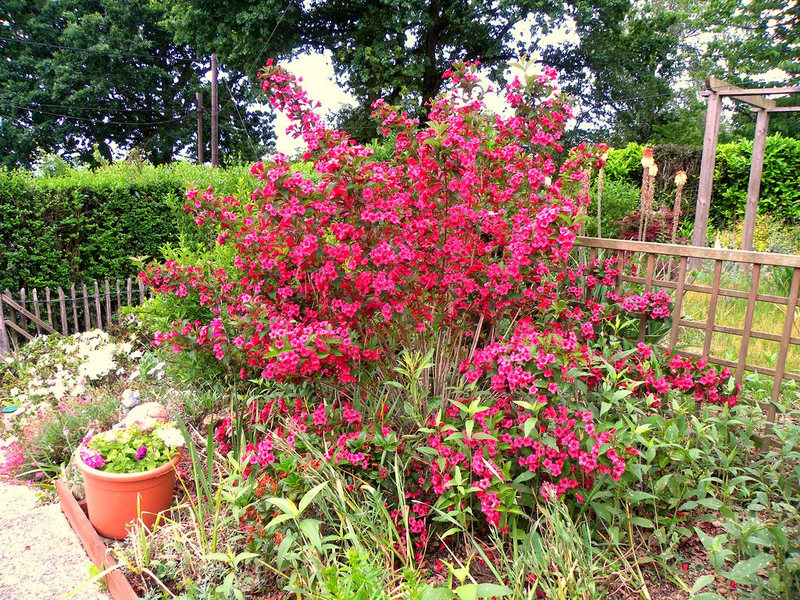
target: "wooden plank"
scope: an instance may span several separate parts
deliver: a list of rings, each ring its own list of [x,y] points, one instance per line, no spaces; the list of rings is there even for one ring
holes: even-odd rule
[[[647,254],[647,264],[645,284],[644,292],[647,294],[651,291],[654,271],[655,259],[655,254]],[[640,318],[639,331],[638,339],[641,344],[645,341],[646,335],[647,315],[645,310]]]
[[[758,294],[755,300],[781,305],[788,305],[788,298],[779,296],[764,294]],[[749,292],[727,289],[729,288],[719,288],[719,296],[729,297],[743,299],[749,298]],[[710,294],[712,288],[708,286],[689,284],[685,284],[684,291],[692,291],[706,294]],[[655,286],[671,289],[676,289],[678,285],[674,282],[655,279],[653,282]],[[631,283],[644,284],[646,279],[638,277],[625,276],[622,280]]]
[[[17,328],[12,327],[12,324],[16,325],[16,311],[10,307],[8,307],[8,316],[6,319],[6,324],[10,329],[10,338],[13,348],[18,349],[20,340],[17,332]],[[11,297],[11,292],[7,287],[4,293],[7,297]]]
[[[20,297],[19,304],[15,307],[14,307],[17,312],[20,326],[27,331],[28,324],[27,320],[24,314],[19,313],[21,310],[27,312],[25,308],[26,304],[26,292],[24,288],[22,288],[19,293]],[[7,298],[11,298],[10,294]]]
[[[5,324],[18,334],[22,336],[29,341],[33,340],[35,336],[31,334],[27,331],[27,328],[23,328],[19,325],[8,319]]]
[[[677,340],[680,324],[686,274],[688,257],[681,257],[680,261],[678,279],[676,286],[676,291],[673,312],[673,322],[670,334],[670,350],[674,350],[677,344]]]
[[[92,329],[90,313],[89,308],[89,296],[86,284],[84,283],[82,284],[83,306],[85,311],[84,316],[85,331],[89,331]]]
[[[624,252],[651,253],[670,256],[720,260],[731,262],[793,267],[800,267],[800,256],[774,253],[749,252],[740,250],[707,248],[659,243],[647,242],[641,242],[630,240],[618,240],[603,238],[578,237],[575,241],[577,245],[613,250],[619,250]]]
[[[101,310],[101,306],[99,286],[97,280],[94,280],[94,293],[95,315],[96,318],[95,321],[98,329],[103,329],[103,323]]]
[[[694,247],[705,247],[712,189],[718,139],[721,109],[721,96],[713,92],[708,99],[700,174],[694,228],[691,242]],[[690,264],[693,269],[699,267],[699,261],[695,259]]]
[[[106,279],[104,283],[105,295],[106,322],[107,327],[110,327],[112,314],[111,309],[111,294],[109,281]]]
[[[752,325],[759,283],[761,265],[755,263],[751,276],[751,285],[745,317],[744,327],[736,371],[735,382],[741,384],[743,377],[752,329]]]
[[[139,280],[138,282],[139,294],[139,305],[143,305],[145,298],[145,292],[143,283]]]
[[[29,311],[15,301],[8,295],[5,292],[2,296],[2,300],[9,306],[17,311],[21,316],[23,318],[28,317],[37,327],[37,332],[40,328],[44,329],[50,333],[56,333],[56,331],[47,323],[34,314]],[[25,329],[27,329],[27,325],[21,325]],[[27,324],[27,320],[24,322]]]
[[[51,301],[52,303],[50,288],[46,286],[45,291],[45,299],[47,311],[47,318],[48,322],[55,330],[55,326],[53,320],[52,310]]]
[[[798,293],[800,290],[800,269],[794,268],[789,297],[789,301],[783,327],[781,343],[776,364],[776,373],[771,396],[771,404],[767,413],[768,424],[775,423],[776,406],[780,396],[781,385],[785,370],[785,366],[792,330],[795,325],[795,311],[797,307],[798,297]],[[768,425],[767,434],[771,432]]]
[[[708,359],[710,352],[710,348],[712,340],[718,297],[719,288],[722,266],[722,260],[715,261],[714,272],[714,276],[710,301],[709,312],[707,321],[706,334],[702,357]]]
[[[41,335],[41,328],[38,322],[41,321],[39,308],[38,301],[38,292],[36,287],[32,291],[32,299],[33,313],[37,319],[34,322],[36,326],[37,335]]]
[[[56,483],[61,509],[81,542],[87,554],[97,569],[102,572],[108,569],[113,569],[103,577],[106,587],[114,600],[138,600],[137,595],[121,571],[115,568],[117,565],[113,558],[108,554],[108,549],[94,529],[80,505],[75,499],[63,480],[59,479]]]
[[[775,101],[764,97],[765,92],[767,95],[792,92],[786,92],[774,91],[781,88],[753,89],[745,89],[728,83],[722,80],[710,76],[705,79],[706,88],[721,97],[728,97],[763,109],[775,107],[776,105]]]
[[[120,281],[118,278],[116,281],[116,308],[118,314],[120,312],[121,306],[120,285]]]
[[[59,304],[62,334],[66,336],[69,335],[69,332],[67,320],[66,305],[65,300],[64,293],[61,287],[58,287]]]
[[[768,113],[781,113],[796,112],[800,112],[800,106],[777,106],[772,108],[766,109]]]
[[[0,356],[6,355],[10,350],[10,343],[6,329],[6,321],[3,308],[3,303],[0,297]]]
[[[75,334],[81,331],[81,328],[79,322],[77,310],[77,294],[73,283],[70,287],[72,306],[73,320]]]
[[[781,335],[771,333],[756,331],[750,331],[750,337],[752,338],[765,340],[779,343],[782,339]],[[744,333],[744,329],[718,325],[714,325],[713,332],[718,333],[722,333],[734,335],[741,337]],[[691,321],[682,319],[678,322],[680,326],[699,330],[706,330],[707,324],[703,322]],[[790,343],[794,345],[800,345],[800,337],[790,337]]]
[[[774,377],[776,372],[772,369],[755,365],[746,365],[745,370],[771,377]],[[736,368],[737,363],[729,360],[713,357],[709,357],[707,362],[722,366],[726,366],[733,369]],[[697,354],[681,350],[676,350],[675,354],[685,357],[695,359],[701,357]],[[785,372],[783,378],[794,380],[800,382],[800,373]]]
[[[132,306],[132,279],[128,277],[127,282],[127,306]]]
[[[766,141],[768,133],[769,115],[765,110],[760,110],[757,115],[756,127],[751,162],[742,237],[742,251],[753,251],[753,242],[757,211],[765,154]]]

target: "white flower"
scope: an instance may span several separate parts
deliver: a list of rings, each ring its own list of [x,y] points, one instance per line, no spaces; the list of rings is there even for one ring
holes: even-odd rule
[[[184,439],[182,433],[175,427],[172,426],[160,428],[156,431],[156,435],[163,441],[166,447],[171,448],[179,447],[184,445]]]

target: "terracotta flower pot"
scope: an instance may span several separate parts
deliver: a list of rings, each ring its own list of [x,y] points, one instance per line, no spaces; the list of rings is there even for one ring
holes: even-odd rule
[[[169,462],[153,470],[136,473],[110,473],[89,467],[80,458],[76,456],[78,466],[83,475],[89,520],[100,535],[110,538],[123,539],[127,536],[127,524],[137,519],[140,509],[142,522],[149,528],[154,524],[157,514],[169,508],[172,502],[175,470],[182,457],[179,453]]]

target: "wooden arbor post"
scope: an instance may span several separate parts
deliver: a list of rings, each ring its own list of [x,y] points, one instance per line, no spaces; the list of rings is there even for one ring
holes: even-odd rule
[[[706,122],[694,228],[691,242],[693,246],[705,247],[707,240],[707,228],[712,190],[722,99],[726,97],[749,104],[758,114],[750,174],[742,243],[742,250],[752,250],[757,207],[764,161],[766,140],[770,113],[800,111],[800,107],[776,107],[776,102],[765,97],[771,95],[800,93],[800,87],[778,87],[762,89],[744,89],[727,83],[713,77],[707,77],[705,81],[707,90],[702,94],[709,98]]]

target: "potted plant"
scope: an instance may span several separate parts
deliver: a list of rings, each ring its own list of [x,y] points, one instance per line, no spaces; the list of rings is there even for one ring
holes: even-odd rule
[[[83,440],[76,454],[76,464],[83,475],[89,520],[100,535],[116,539],[126,538],[128,524],[140,518],[146,527],[152,527],[158,513],[169,508],[172,500],[176,468],[181,459],[180,448],[184,443],[183,435],[172,423],[159,423],[147,424],[134,423],[125,427],[94,434],[90,432]]]

